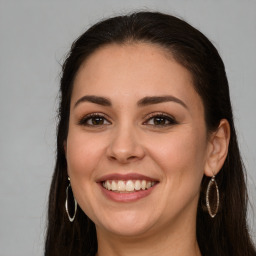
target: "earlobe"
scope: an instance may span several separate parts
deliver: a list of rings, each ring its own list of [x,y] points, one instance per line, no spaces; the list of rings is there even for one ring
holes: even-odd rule
[[[216,131],[211,134],[209,141],[207,159],[204,172],[206,176],[212,177],[213,175],[217,175],[218,171],[219,172],[223,165],[227,156],[230,138],[230,128],[229,123],[226,119],[222,119],[220,122],[219,126]]]

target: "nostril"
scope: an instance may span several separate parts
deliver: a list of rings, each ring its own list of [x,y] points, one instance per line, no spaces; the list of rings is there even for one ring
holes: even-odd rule
[[[120,156],[116,156],[110,155],[112,156],[108,156],[109,159],[113,161],[117,161],[121,163],[124,163],[134,161],[138,159],[140,158],[136,156],[127,156],[129,157],[122,155],[124,156],[118,155]]]
[[[126,159],[131,160],[137,158],[136,156],[131,156]]]
[[[115,160],[117,159],[113,156],[109,156],[109,159],[111,160]]]

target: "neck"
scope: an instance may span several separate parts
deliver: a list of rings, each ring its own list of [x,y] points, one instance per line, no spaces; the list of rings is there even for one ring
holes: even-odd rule
[[[97,256],[154,256],[158,255],[165,256],[175,255],[176,256],[199,256],[201,255],[196,238],[196,232],[195,221],[191,222],[191,219],[186,221],[182,220],[184,221],[178,220],[174,221],[169,227],[162,227],[161,232],[154,230],[135,236],[128,236],[130,237],[115,234],[104,231],[97,228],[98,247],[98,251]],[[192,226],[191,223],[194,223]]]

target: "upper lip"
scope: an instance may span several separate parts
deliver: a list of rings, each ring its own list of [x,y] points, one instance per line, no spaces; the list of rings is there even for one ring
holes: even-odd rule
[[[125,181],[130,180],[140,180],[153,181],[157,181],[156,179],[151,177],[136,173],[121,174],[119,173],[115,173],[111,174],[105,175],[101,177],[96,181],[98,182],[102,182],[108,180],[121,180]]]

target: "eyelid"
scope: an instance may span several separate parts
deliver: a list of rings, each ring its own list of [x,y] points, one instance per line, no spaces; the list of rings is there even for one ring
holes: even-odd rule
[[[151,119],[155,117],[158,117],[159,116],[164,118],[171,119],[171,122],[172,120],[173,124],[177,124],[178,123],[175,118],[171,115],[164,112],[153,112],[149,114],[148,114],[143,118],[146,119],[143,123],[143,124],[147,124],[145,123],[147,122]],[[166,126],[168,126],[167,124]]]
[[[94,112],[85,115],[78,119],[78,125],[89,126],[87,127],[109,125],[113,123],[109,120],[112,119],[107,115],[103,113],[99,112]],[[147,125],[147,122],[151,119],[155,117],[162,117],[167,119],[170,123],[162,126],[168,126],[173,125],[178,123],[175,118],[171,115],[164,112],[153,112],[148,114],[143,117],[144,120],[143,125]],[[94,118],[92,117],[100,117],[105,119],[109,124],[95,125],[88,124],[86,123],[90,118]],[[160,127],[162,125],[155,125]],[[153,124],[152,126],[154,126]]]
[[[146,119],[147,120],[153,117],[159,116],[168,117],[174,120],[176,119],[171,115],[164,112],[153,112],[151,113],[150,113],[146,115],[145,115],[143,119]]]
[[[85,115],[80,118],[79,117],[78,124],[78,125],[93,126],[93,125],[86,124],[85,122],[91,118],[96,117],[101,117],[108,121],[111,125],[111,121],[108,119],[110,119],[109,116],[103,113],[99,112],[92,112],[94,113],[90,113]]]

